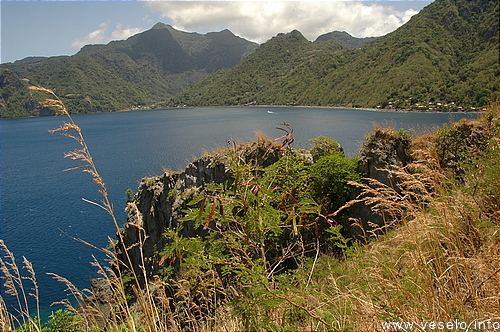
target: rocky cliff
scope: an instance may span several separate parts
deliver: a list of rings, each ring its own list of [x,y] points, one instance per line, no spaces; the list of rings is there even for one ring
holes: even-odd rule
[[[388,129],[381,129],[377,128],[374,133],[370,134],[363,146],[360,152],[359,163],[359,171],[367,176],[366,177],[375,179],[380,182],[393,188],[397,188],[397,180],[390,171],[391,166],[397,166],[402,167],[406,165],[409,160],[408,151],[410,147],[410,137],[404,132],[399,132]]]
[[[225,184],[227,188],[232,185],[235,176],[228,165],[236,160],[262,167],[266,167],[278,161],[284,152],[281,146],[266,140],[259,141],[238,146],[233,145],[226,149],[205,155],[187,165],[183,172],[172,172],[167,170],[161,175],[142,179],[137,192],[128,207],[128,219],[122,232],[123,240],[137,275],[142,277],[144,271],[148,279],[161,268],[159,251],[164,248],[168,240],[163,235],[165,231],[177,229],[181,237],[207,236],[208,231],[194,226],[193,221],[178,221],[183,217],[190,201],[198,195],[204,193],[208,184]],[[389,130],[378,130],[368,138],[360,152],[359,163],[359,171],[366,176],[390,187],[397,189],[398,178],[390,171],[393,166],[404,167],[408,161],[407,153],[410,146],[410,141],[407,135]],[[387,222],[387,217],[364,202],[358,202],[349,209],[349,216],[360,221],[365,228],[364,232]],[[344,223],[345,236],[358,238],[362,233],[359,227]],[[117,257],[125,262],[125,257],[121,251]],[[115,248],[123,247],[119,245]]]
[[[410,137],[406,132],[387,129],[376,128],[374,132],[368,136],[359,153],[358,168],[358,172],[364,174],[365,178],[363,184],[368,186],[358,190],[358,201],[350,206],[348,213],[351,221],[356,221],[344,225],[345,236],[366,240],[367,237],[381,233],[384,228],[395,220],[398,216],[379,206],[379,194],[382,192],[397,194],[401,194],[402,189],[400,185],[403,182],[398,171],[405,167],[411,160],[409,153],[411,146],[411,141]],[[367,189],[374,189],[371,193]]]
[[[190,201],[198,195],[204,193],[208,184],[224,184],[229,188],[232,184],[235,176],[228,165],[236,160],[262,167],[266,167],[278,161],[284,152],[281,146],[267,140],[263,140],[238,146],[229,141],[228,148],[205,155],[187,165],[183,172],[172,172],[167,170],[161,175],[142,179],[137,192],[128,207],[128,219],[122,232],[124,243],[137,275],[142,276],[144,271],[148,279],[161,268],[159,251],[164,248],[168,240],[163,235],[166,230],[178,229],[180,237],[191,237],[207,235],[208,231],[195,227],[193,221],[178,221],[183,217]],[[388,131],[378,130],[368,138],[360,152],[359,163],[359,171],[369,177],[389,186],[396,188],[395,176],[389,171],[392,166],[404,166],[407,162],[407,151],[410,146],[408,136]],[[361,201],[348,211],[351,216],[362,221],[363,225],[368,229],[374,225],[383,224],[385,218]],[[344,228],[347,236],[361,236],[359,227],[346,224]],[[117,257],[124,262],[125,258],[122,251]]]
[[[207,184],[225,184],[229,187],[234,180],[233,175],[228,165],[236,159],[257,166],[267,167],[277,161],[283,153],[281,146],[266,140],[259,140],[255,142],[231,147],[227,149],[205,155],[187,165],[186,169],[181,172],[172,172],[167,170],[160,176],[144,178],[140,184],[137,193],[128,208],[128,221],[123,230],[123,238],[133,265],[138,275],[142,276],[140,268],[144,259],[146,273],[148,277],[152,275],[158,270],[160,258],[158,252],[166,245],[166,239],[162,236],[166,229],[176,229],[181,226],[180,235],[184,237],[203,236],[208,232],[200,228],[195,228],[192,221],[179,222],[178,220],[184,216],[183,210],[187,209],[187,204],[198,194],[204,192]],[[122,252],[117,258],[126,261]],[[140,242],[143,246],[137,246]]]

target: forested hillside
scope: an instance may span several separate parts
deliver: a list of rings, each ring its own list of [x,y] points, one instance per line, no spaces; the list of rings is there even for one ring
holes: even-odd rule
[[[113,41],[106,45],[86,45],[76,55],[45,58],[30,58],[26,60],[2,65],[2,77],[9,76],[0,80],[2,95],[0,102],[0,117],[9,117],[35,115],[39,114],[39,108],[32,108],[36,103],[27,89],[26,79],[31,83],[55,89],[73,112],[115,111],[125,108],[153,106],[159,101],[165,100],[208,75],[219,70],[230,68],[241,61],[256,48],[257,44],[238,37],[227,30],[203,35],[178,31],[167,25],[158,23],[151,29],[122,41]],[[24,79],[26,84],[7,86],[6,82],[18,81]]]
[[[344,49],[332,44],[308,41],[297,31],[278,36],[269,41],[244,61],[230,70],[209,77],[175,97],[172,104],[199,105],[270,104],[287,104],[398,108],[420,108],[463,109],[484,106],[489,99],[497,98],[499,89],[498,76],[500,72],[498,61],[498,1],[436,1],[425,8],[399,29],[370,43],[364,47],[356,49]]]
[[[203,35],[178,31],[160,22],[151,29],[122,41],[114,41],[106,45],[86,45],[77,55],[45,58],[32,58],[1,65],[0,82],[0,117],[38,116],[46,114],[28,89],[27,85],[39,85],[54,89],[73,112],[114,111],[129,108],[154,108],[184,106],[206,106],[260,104],[331,106],[429,110],[475,110],[498,98],[500,87],[498,24],[499,8],[497,1],[438,0],[432,3],[394,32],[378,38],[355,38],[344,32],[333,32],[319,36],[315,42],[308,41],[298,30],[279,34],[260,46],[234,35],[228,30]]]
[[[258,104],[269,103],[285,104],[294,100],[288,100],[286,88],[283,84],[283,80],[291,75],[294,70],[324,54],[334,53],[344,49],[341,45],[332,42],[310,43],[299,31],[295,30],[287,34],[280,34],[264,44],[243,62],[232,69],[227,71],[222,71],[208,77],[199,84],[194,86],[179,94],[174,100],[174,104],[183,104],[191,106],[210,105],[235,105],[258,102]],[[304,88],[310,83],[308,78],[302,77],[291,84]],[[267,101],[268,94],[272,94],[273,101]]]
[[[315,41],[316,42],[328,41],[332,41],[342,45],[347,48],[359,48],[364,46],[376,40],[379,37],[375,37],[357,38],[352,36],[344,31],[334,31],[322,35],[318,37]]]

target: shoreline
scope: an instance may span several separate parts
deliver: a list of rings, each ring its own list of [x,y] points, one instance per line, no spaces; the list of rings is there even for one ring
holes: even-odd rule
[[[70,115],[85,115],[107,113],[113,113],[137,111],[144,111],[185,109],[202,108],[206,108],[225,107],[229,108],[242,107],[257,107],[261,108],[272,107],[279,107],[296,108],[300,107],[305,108],[314,108],[337,109],[357,110],[393,113],[427,113],[431,114],[438,113],[472,113],[482,113],[486,111],[482,109],[470,110],[458,110],[442,111],[433,110],[431,111],[427,110],[405,109],[384,109],[364,107],[321,106],[301,105],[226,105],[222,106],[191,106],[175,107],[153,108],[129,108],[111,111],[106,111],[82,113],[73,113]],[[1,118],[0,119],[1,120],[24,119],[35,118],[54,117],[58,115],[53,114],[48,116],[29,116],[23,117]]]
[[[211,105],[199,106],[184,106],[157,108],[144,108],[140,110],[149,110],[174,109],[181,109],[202,108],[225,107],[229,108],[236,107],[259,107],[263,108],[268,107],[283,107],[296,108],[300,107],[305,108],[324,108],[339,109],[358,110],[371,111],[382,112],[405,113],[481,113],[486,111],[482,109],[450,110],[428,110],[406,109],[387,109],[364,107],[335,106],[305,105],[274,105],[270,104],[258,105],[247,105],[243,104],[241,105],[221,105],[215,106]],[[125,111],[136,110],[140,109],[126,109]]]
[[[406,109],[387,109],[364,107],[352,107],[344,106],[346,107],[338,106],[321,106],[299,105],[247,105],[249,106],[242,105],[242,107],[288,107],[319,108],[345,109],[354,110],[374,111],[379,112],[407,113],[481,113],[486,111],[482,109],[480,110],[478,109],[474,110],[470,109],[462,110],[440,110],[442,111],[434,110],[428,110]],[[220,107],[233,107],[231,106],[218,106]],[[204,106],[207,107],[212,107],[212,106]],[[240,107],[239,105],[234,107]]]

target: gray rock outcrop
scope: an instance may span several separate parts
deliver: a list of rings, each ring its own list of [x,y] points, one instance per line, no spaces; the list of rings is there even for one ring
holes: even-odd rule
[[[205,155],[189,164],[183,172],[176,172],[166,171],[162,175],[142,179],[137,193],[128,207],[128,218],[122,233],[124,245],[128,250],[129,257],[137,275],[143,279],[144,271],[147,278],[151,277],[159,268],[159,262],[161,258],[158,253],[166,244],[167,239],[162,234],[168,229],[175,229],[182,224],[181,236],[185,237],[202,236],[208,231],[195,227],[193,222],[179,222],[178,220],[186,215],[182,211],[186,209],[189,202],[198,194],[203,193],[207,184],[224,184],[231,186],[233,179],[230,164],[239,161],[265,167],[277,161],[283,153],[280,146],[265,140],[238,146],[234,145],[228,149]],[[123,263],[128,261],[121,249],[123,245],[119,243],[116,247],[118,251],[118,257]]]
[[[392,169],[397,168],[401,168],[405,166],[409,163],[409,158],[408,153],[411,141],[409,135],[403,132],[399,132],[388,129],[383,129],[377,128],[374,133],[369,136],[360,151],[358,165],[358,172],[362,173],[368,179],[379,188],[372,188],[380,192],[386,190],[385,186],[393,189],[396,193],[400,192],[399,184],[401,181]],[[351,222],[344,225],[345,235],[366,241],[367,239],[375,234],[380,234],[385,227],[393,222],[394,216],[373,207],[369,199],[354,204],[350,207],[348,212]],[[365,198],[375,197],[375,194],[365,194]],[[353,224],[352,220],[356,220]]]

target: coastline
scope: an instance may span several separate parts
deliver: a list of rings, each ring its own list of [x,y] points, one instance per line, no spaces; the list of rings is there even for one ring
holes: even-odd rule
[[[240,105],[236,106],[232,105],[233,106],[195,106],[198,107],[288,107],[292,108],[296,107],[309,108],[320,108],[343,109],[358,110],[369,111],[382,112],[405,113],[430,113],[428,114],[437,113],[481,113],[487,111],[484,109],[478,110],[480,109],[450,110],[429,110],[407,109],[391,109],[373,108],[365,107],[331,106],[322,106],[314,105],[316,106],[306,105]]]
[[[215,106],[211,105],[209,106],[185,106],[154,108],[149,107],[133,108],[126,108],[118,110],[82,113],[73,113],[72,115],[94,114],[107,113],[129,112],[134,111],[149,111],[154,110],[177,109],[211,108],[212,107],[225,107],[229,108],[234,107],[259,107],[263,108],[270,107],[284,107],[295,108],[299,107],[306,108],[318,108],[341,109],[358,110],[378,112],[399,113],[427,113],[431,114],[436,113],[477,113],[482,113],[486,111],[484,109],[447,110],[428,110],[406,109],[385,109],[379,108],[339,106],[322,106],[314,105],[316,106],[306,105],[221,105]],[[51,117],[49,116],[26,116],[24,117],[0,118],[0,120],[21,119],[36,118]],[[50,116],[58,116],[54,114]]]

